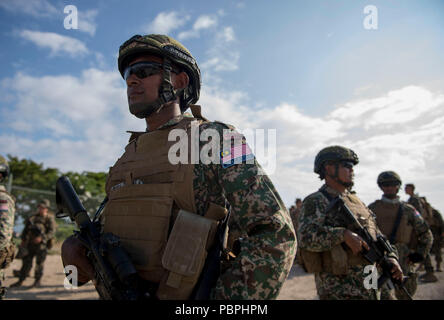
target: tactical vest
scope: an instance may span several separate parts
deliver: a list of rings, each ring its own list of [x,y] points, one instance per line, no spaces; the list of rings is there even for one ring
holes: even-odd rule
[[[349,267],[353,266],[368,265],[369,263],[360,255],[354,255],[349,247],[344,242],[333,247],[330,251],[317,252],[301,249],[301,254],[304,266],[308,273],[328,272],[337,275],[343,275],[347,274]],[[363,227],[366,227],[372,237],[376,240],[377,228],[375,223],[371,216],[370,212],[359,199],[356,195],[348,193],[347,195],[343,196],[343,200]],[[340,225],[335,225],[333,226],[337,227]]]
[[[421,204],[423,207],[423,212],[422,216],[425,221],[427,222],[430,227],[432,226],[436,226],[436,223],[433,214],[433,209],[430,205],[423,197],[419,197]]]
[[[390,203],[380,200],[376,200],[371,208],[377,217],[377,223],[379,228],[384,235],[389,238],[392,233],[395,223],[400,205],[404,205],[400,203]],[[400,243],[410,245],[412,236],[413,228],[408,222],[408,218],[404,208],[403,212],[396,234],[395,243]]]
[[[194,164],[171,164],[168,158],[169,149],[177,141],[168,141],[168,136],[172,129],[182,129],[188,133],[188,142],[191,141],[190,127],[195,118],[183,118],[177,125],[142,134],[128,144],[123,155],[110,170],[106,185],[106,190],[109,200],[103,213],[104,232],[111,232],[120,237],[123,248],[127,251],[139,274],[143,279],[159,284],[156,294],[159,299],[185,299],[189,298],[202,270],[208,249],[213,241],[217,224],[228,213],[224,208],[211,203],[204,217],[196,214],[193,185],[194,171]],[[191,153],[189,148],[188,153],[188,162]]]

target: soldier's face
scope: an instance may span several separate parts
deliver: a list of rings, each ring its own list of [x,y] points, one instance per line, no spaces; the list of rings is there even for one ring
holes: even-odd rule
[[[161,70],[160,72],[149,76],[142,79],[138,78],[135,74],[131,74],[126,80],[127,86],[127,94],[129,106],[136,103],[150,103],[154,101],[158,98],[158,93],[159,87],[162,81]],[[136,58],[132,60],[129,64],[129,66],[133,65],[138,62],[153,62],[162,63],[162,59],[160,57],[149,55],[144,55]]]
[[[387,186],[381,186],[381,188],[385,196],[391,197],[396,196],[399,191],[399,185],[391,185]]]
[[[338,179],[346,186],[353,185],[354,173],[352,164],[348,162],[340,162],[338,166]]]
[[[405,189],[405,193],[409,195],[411,195],[413,193],[413,189],[409,186],[406,186]]]
[[[48,208],[44,207],[46,206],[39,205],[38,208],[38,213],[41,215],[46,215],[48,211]]]

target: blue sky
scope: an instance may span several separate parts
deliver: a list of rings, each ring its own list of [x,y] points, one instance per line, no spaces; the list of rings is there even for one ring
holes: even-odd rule
[[[193,53],[201,68],[203,85],[200,102],[207,118],[233,124],[240,129],[277,129],[277,171],[270,175],[288,206],[297,196],[304,197],[318,188],[321,183],[312,172],[314,155],[325,145],[340,144],[353,148],[362,159],[356,171],[356,189],[367,203],[381,195],[374,181],[381,170],[397,170],[405,182],[416,182],[419,190],[439,209],[444,210],[443,187],[443,146],[444,102],[443,95],[444,3],[440,1],[278,1],[89,1],[5,0],[0,3],[0,56],[3,66],[0,70],[0,153],[28,158],[62,170],[106,171],[121,153],[127,139],[125,130],[144,130],[144,122],[133,117],[127,111],[125,85],[116,69],[118,46],[134,34],[166,33],[178,39]],[[66,15],[63,10],[66,5],[75,5],[78,10],[79,30],[66,30],[63,23]],[[377,30],[365,30],[363,23],[367,15],[363,9],[369,5],[376,6],[378,17]]]

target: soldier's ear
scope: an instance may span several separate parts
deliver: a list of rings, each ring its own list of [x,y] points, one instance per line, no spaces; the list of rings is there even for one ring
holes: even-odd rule
[[[182,72],[178,74],[173,74],[173,80],[172,78],[173,85],[175,89],[184,89],[188,86],[189,82],[189,77],[187,73],[186,72]]]

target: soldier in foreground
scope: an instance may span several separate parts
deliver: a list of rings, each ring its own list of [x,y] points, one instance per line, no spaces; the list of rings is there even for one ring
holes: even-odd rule
[[[14,222],[15,206],[15,201],[12,195],[9,194],[4,186],[0,184],[0,300],[4,298],[6,294],[6,287],[2,286],[5,279],[4,270],[7,268],[14,258],[15,250],[15,246],[12,240]],[[10,171],[8,163],[4,157],[0,156],[0,182],[3,182],[9,175],[9,171]]]
[[[432,245],[432,235],[427,224],[416,209],[412,206],[404,202],[400,201],[398,194],[402,182],[398,174],[392,171],[386,171],[379,174],[377,180],[377,184],[383,192],[383,197],[368,206],[375,213],[378,227],[391,243],[396,246],[403,273],[409,277],[405,283],[406,288],[411,296],[415,294],[417,287],[417,275],[415,272],[414,264],[424,261]],[[403,300],[408,299],[403,291],[396,289],[395,293],[397,300]],[[383,300],[392,298],[386,287],[383,287],[382,296]]]
[[[106,185],[106,192],[109,200],[102,214],[103,230],[119,236],[123,246],[134,263],[138,273],[150,289],[150,296],[160,299],[194,299],[193,292],[202,272],[207,250],[215,240],[213,226],[219,224],[229,215],[229,233],[220,273],[208,299],[276,299],[291,267],[295,255],[296,239],[290,216],[272,183],[256,160],[243,137],[230,126],[220,122],[210,122],[201,115],[199,106],[193,105],[199,98],[201,78],[196,61],[183,45],[170,37],[162,35],[137,35],[125,42],[119,49],[118,68],[127,85],[127,93],[130,112],[139,118],[146,120],[147,132],[133,133],[123,155],[110,170]],[[81,244],[75,237],[69,237],[62,246],[62,258],[64,265],[77,265],[80,285],[93,278],[94,273]],[[176,132],[188,141],[192,128],[199,134],[216,133],[211,140],[216,148],[209,152],[206,141],[192,141],[201,155],[205,153],[213,161],[190,163],[190,154],[174,148],[176,134],[171,142],[167,137]],[[173,163],[168,155],[183,157],[180,163]],[[183,114],[190,107],[194,117],[188,117]]]
[[[431,210],[425,207],[426,205],[421,197],[417,194],[415,194],[415,185],[411,183],[405,185],[405,193],[410,196],[408,200],[408,203],[415,207],[427,223],[430,228],[434,223],[434,219]],[[434,273],[434,269],[431,261],[430,252],[425,258],[424,265],[426,273],[422,275],[418,278],[424,282],[437,282],[438,280]]]
[[[357,155],[351,150],[340,146],[331,146],[321,150],[315,158],[314,170],[325,183],[318,191],[308,196],[304,199],[301,213],[299,218],[298,239],[304,266],[308,272],[315,273],[315,279],[317,292],[321,300],[354,299],[366,299],[373,300],[379,298],[379,290],[365,288],[364,280],[365,275],[364,270],[369,263],[360,255],[361,251],[370,249],[368,245],[358,234],[344,226],[342,217],[326,211],[330,202],[340,195],[360,223],[368,229],[373,239],[376,240],[376,235],[380,233],[373,214],[355,194],[351,194],[349,190],[353,185],[353,166],[359,163]],[[394,278],[401,280],[403,276],[401,269],[397,261],[397,253],[391,252],[389,260],[393,265],[391,271]]]
[[[45,199],[38,204],[37,213],[26,219],[24,228],[21,235],[21,244],[20,246],[25,248],[24,252],[26,252],[22,259],[22,266],[18,274],[19,280],[10,286],[13,287],[17,287],[21,286],[24,280],[28,277],[32,267],[34,257],[35,257],[36,263],[34,274],[35,281],[32,286],[35,287],[40,287],[44,269],[44,262],[45,262],[48,250],[52,247],[56,226],[55,220],[52,214],[48,212],[50,205],[49,200]]]

